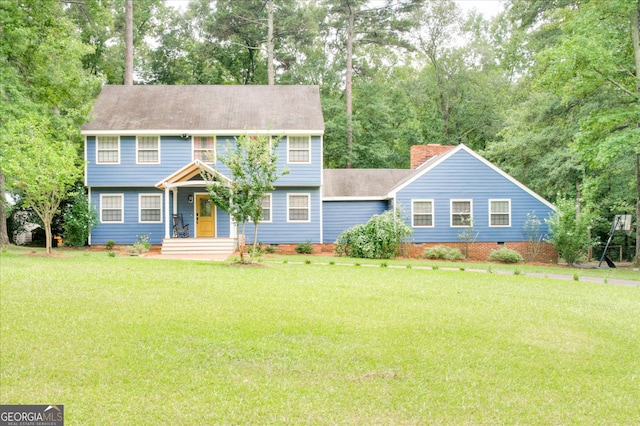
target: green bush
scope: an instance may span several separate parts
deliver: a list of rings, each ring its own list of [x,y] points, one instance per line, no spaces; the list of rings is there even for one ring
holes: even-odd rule
[[[301,254],[312,254],[314,250],[312,244],[310,240],[307,241],[299,244],[294,249],[296,253]]]
[[[401,241],[412,234],[412,229],[404,221],[401,217],[399,209],[392,211],[385,211],[384,213],[372,216],[366,224],[359,224],[352,227],[341,233],[336,241],[336,254],[340,256],[348,256],[358,258],[392,258],[398,255]]]
[[[429,259],[440,259],[454,261],[464,259],[464,255],[456,248],[452,248],[441,246],[434,246],[436,247],[426,248],[423,253],[423,257]]]
[[[83,187],[79,187],[76,191],[72,198],[70,203],[66,205],[63,211],[63,240],[65,245],[79,247],[85,245],[92,228],[98,223],[98,215],[96,210],[90,204]]]
[[[548,225],[550,234],[549,240],[560,254],[561,257],[571,266],[577,263],[586,255],[587,251],[594,243],[590,236],[588,227],[590,220],[584,213],[576,217],[576,207],[574,202],[569,200],[558,200],[557,205],[558,210],[551,218],[546,221]]]
[[[497,261],[505,263],[515,263],[522,262],[524,259],[518,251],[513,250],[506,247],[501,248],[496,250],[491,251],[488,257],[488,261]]]
[[[110,251],[113,250],[113,249],[115,245],[115,241],[111,240],[108,240],[105,244],[106,249]]]

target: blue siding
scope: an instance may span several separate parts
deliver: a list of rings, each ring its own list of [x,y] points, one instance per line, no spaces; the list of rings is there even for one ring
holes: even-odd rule
[[[308,241],[309,240],[313,243],[321,243],[321,227],[320,223],[321,203],[321,193],[320,188],[278,188],[272,194],[272,223],[259,223],[258,232],[258,241],[267,244],[294,244]],[[310,214],[310,222],[287,222],[287,194],[292,194],[294,193],[301,193],[310,194],[310,201],[311,205]],[[247,242],[249,243],[253,242],[253,224],[247,224],[246,230]]]
[[[388,201],[325,201],[323,204],[323,239],[325,243],[330,243],[335,242],[338,236],[344,231],[352,226],[359,224],[366,223],[373,215],[382,213],[388,209]]]
[[[287,137],[281,139],[277,147],[276,152],[278,155],[278,166],[280,170],[288,169],[289,173],[279,178],[276,182],[276,186],[321,186],[322,157],[322,140],[320,136],[311,136],[311,160],[309,164],[287,164]],[[235,149],[235,142],[236,136],[217,136],[216,147],[218,158]],[[228,168],[218,160],[215,165],[218,171],[228,177],[231,176]]]
[[[523,228],[527,213],[534,212],[538,218],[542,220],[541,232],[546,233],[547,229],[544,221],[553,211],[546,205],[464,150],[460,150],[397,193],[396,201],[402,208],[407,219],[407,223],[411,224],[411,199],[434,199],[434,228],[414,228],[413,242],[459,242],[458,235],[466,228],[450,227],[450,199],[472,199],[474,234],[478,233],[476,241],[481,242],[524,241]],[[489,227],[489,199],[511,199],[511,227]]]
[[[112,239],[117,244],[132,244],[137,241],[137,236],[145,234],[149,236],[150,243],[155,244],[160,244],[164,235],[164,223],[139,223],[138,195],[141,193],[150,194],[163,194],[162,202],[164,206],[164,193],[155,188],[145,187],[147,188],[118,188],[100,189],[92,188],[91,193],[91,202],[98,212],[100,212],[100,194],[124,194],[124,223],[100,223],[92,229],[91,238],[91,243],[101,245]],[[164,210],[162,214],[164,219]]]
[[[120,164],[96,164],[96,150],[95,137],[89,136],[86,144],[87,172],[87,187],[117,187],[152,186],[186,165],[192,161],[192,146],[191,139],[184,139],[178,136],[172,137],[161,137],[160,148],[161,159],[159,164],[136,164],[136,136],[121,136],[120,141]]]

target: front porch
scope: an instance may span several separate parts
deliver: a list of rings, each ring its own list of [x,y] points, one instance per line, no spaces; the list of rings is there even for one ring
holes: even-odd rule
[[[220,174],[205,163],[196,160],[156,184],[157,188],[165,192],[164,200],[165,233],[160,254],[181,255],[196,254],[200,255],[217,254],[232,254],[237,249],[237,228],[226,212],[220,210],[210,202],[206,189],[209,184],[228,182],[228,178]]]

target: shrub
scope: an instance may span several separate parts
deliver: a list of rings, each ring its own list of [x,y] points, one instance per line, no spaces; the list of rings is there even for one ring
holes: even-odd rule
[[[505,263],[516,263],[521,262],[524,260],[520,253],[514,250],[510,249],[506,247],[501,248],[496,250],[492,250],[488,257],[488,261],[497,261]]]
[[[429,259],[438,259],[449,260],[454,261],[464,259],[464,255],[456,248],[452,248],[441,246],[434,246],[436,247],[426,248],[423,253],[423,257]]]
[[[105,244],[106,249],[110,251],[113,250],[113,249],[115,245],[115,241],[111,240],[108,240]]]
[[[372,259],[376,258],[385,259],[392,258],[397,256],[403,239],[404,239],[412,234],[412,229],[404,221],[401,217],[400,210],[397,209],[372,216],[366,224],[359,224],[352,227],[341,233],[336,241],[336,247],[335,251],[337,255]]]
[[[314,250],[312,244],[310,240],[307,240],[306,242],[298,244],[294,249],[296,253],[301,254],[312,254]]]
[[[98,215],[96,209],[90,205],[88,198],[82,187],[75,190],[76,191],[71,200],[70,204],[66,205],[63,211],[63,237],[65,245],[78,247],[86,245],[91,229],[98,224]]]
[[[579,262],[593,244],[593,240],[590,238],[588,229],[589,219],[584,213],[576,217],[576,208],[574,202],[567,200],[561,200],[557,202],[558,211],[551,218],[546,221],[548,225],[550,234],[549,240],[560,254],[561,257],[571,266]]]
[[[127,247],[127,251],[133,254],[140,254],[147,253],[152,245],[149,242],[149,236],[145,234],[137,236],[137,242],[133,243],[133,245]]]

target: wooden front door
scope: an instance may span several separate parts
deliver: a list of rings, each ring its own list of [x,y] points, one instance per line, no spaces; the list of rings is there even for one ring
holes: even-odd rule
[[[206,194],[196,194],[196,237],[215,237],[215,207],[214,205]]]

